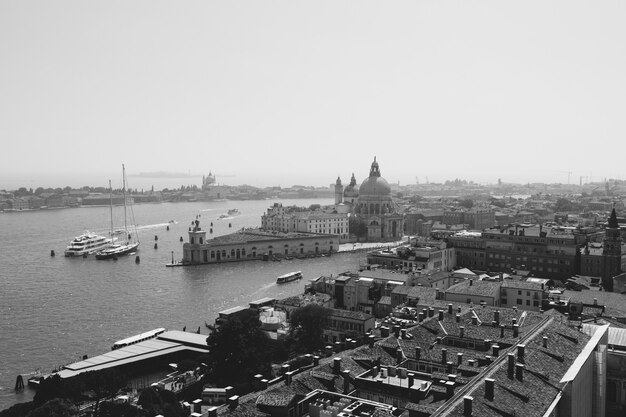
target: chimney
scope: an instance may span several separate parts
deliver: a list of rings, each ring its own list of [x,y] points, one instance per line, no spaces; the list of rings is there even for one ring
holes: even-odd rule
[[[465,327],[464,326],[460,326],[459,328],[460,332],[460,337],[463,338],[464,336]]]
[[[517,361],[522,364],[526,363],[525,362],[525,345],[518,345],[517,348]]]
[[[292,371],[289,371],[284,374],[285,378],[285,383],[288,387],[290,385],[292,381],[292,377],[293,373]]]
[[[495,344],[493,345],[492,346],[492,350],[494,358],[499,356],[499,345]]]
[[[350,371],[348,370],[344,370],[343,372],[342,370],[343,384],[343,393],[347,395],[350,390],[349,388],[350,380]]]
[[[547,336],[543,336],[543,347],[547,349],[548,347],[548,338]]]
[[[410,372],[407,374],[408,380],[408,387],[410,388],[414,385],[415,375],[414,373]]]
[[[517,318],[512,318],[512,325],[513,325],[517,324]]]
[[[419,322],[422,322],[424,319],[424,314],[425,313],[421,312],[418,314],[418,318]]]
[[[472,318],[472,325],[478,325],[478,320],[477,316],[473,315]]]
[[[215,406],[213,406],[208,409],[208,417],[217,417],[217,411],[219,407]]]
[[[494,321],[499,324],[500,320],[500,311],[498,310],[497,309],[494,313]]]
[[[372,348],[374,347],[375,339],[375,335],[371,334],[368,337],[368,344],[370,348]]]
[[[447,381],[445,382],[446,392],[446,398],[449,399],[454,395],[454,393],[455,383],[452,381]]]
[[[516,379],[520,381],[521,382],[523,382],[523,377],[524,365],[519,363],[515,365],[516,375]]]
[[[439,321],[443,321],[444,319],[444,312],[443,310],[439,310],[438,319]]]
[[[504,338],[504,334],[505,326],[501,324],[500,327],[500,337],[503,338]]]
[[[485,398],[491,401],[495,400],[494,399],[494,390],[495,380],[491,378],[486,378],[485,381]]]
[[[494,319],[491,324],[493,325],[491,326],[495,328],[497,324],[497,323]]]
[[[403,353],[401,348],[399,346],[396,350],[396,360],[397,364],[400,364],[402,362],[403,358]]]
[[[234,395],[228,398],[228,405],[230,410],[233,410],[237,408],[238,406],[239,395]]]
[[[470,367],[474,367],[476,362],[476,360],[474,359],[468,359],[468,366]]]
[[[445,364],[447,363],[447,350],[446,348],[442,348],[441,350],[442,362],[440,363]]]
[[[463,415],[468,417],[473,415],[472,414],[472,409],[473,397],[469,396],[464,396],[464,402],[463,400],[464,406],[464,411]]]
[[[515,338],[519,337],[519,326],[516,324],[514,324],[513,327],[513,335]]]
[[[429,317],[433,317],[434,315],[434,308],[432,307],[430,307],[428,311],[428,315]]]
[[[320,356],[316,355],[314,355],[313,358],[313,365],[315,366],[319,366]]]
[[[448,314],[452,314],[453,312],[453,306],[452,304],[448,304]]]
[[[288,364],[283,364],[281,367],[281,372],[283,375],[290,371],[290,365]]]
[[[458,366],[462,365],[463,357],[463,353],[457,353],[457,366]]]
[[[508,376],[509,380],[514,378],[515,362],[516,364],[515,355],[512,353],[508,353],[507,357],[508,357]]]
[[[400,327],[399,325],[395,325],[392,327],[394,335],[397,338],[399,338],[400,331]]]
[[[400,334],[402,339],[406,339],[406,328],[405,330],[404,328],[400,330]]]
[[[201,413],[202,401],[202,399],[197,399],[192,402],[193,406],[193,411],[197,413]]]
[[[420,360],[421,356],[421,347],[417,346],[415,348],[415,354],[416,360]]]
[[[460,314],[457,313],[456,316],[456,322],[459,323],[460,321]]]
[[[333,360],[333,373],[335,374],[339,374],[341,370],[341,358],[339,357],[335,357]]]
[[[380,328],[381,336],[384,338],[389,336],[389,327],[385,326],[381,326]]]

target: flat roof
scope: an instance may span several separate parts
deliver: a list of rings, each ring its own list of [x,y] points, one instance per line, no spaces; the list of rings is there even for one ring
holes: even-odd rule
[[[179,331],[170,331],[164,333],[157,338],[141,342],[117,349],[100,355],[67,365],[62,370],[57,373],[61,378],[67,378],[72,377],[84,372],[100,370],[132,363],[185,350],[189,350],[197,352],[207,352],[206,335]]]
[[[230,315],[247,309],[246,307],[238,306],[236,306],[220,312],[219,313],[220,316],[225,315]]]

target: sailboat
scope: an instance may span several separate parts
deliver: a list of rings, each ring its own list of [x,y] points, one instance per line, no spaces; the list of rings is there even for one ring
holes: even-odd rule
[[[138,247],[140,242],[138,241],[136,230],[134,230],[134,235],[128,231],[128,211],[130,211],[133,228],[135,227],[134,216],[132,209],[132,204],[127,204],[126,189],[126,177],[124,164],[122,167],[122,173],[123,185],[122,189],[123,193],[124,209],[124,228],[121,239],[119,238],[107,248],[96,253],[95,257],[100,260],[107,259],[116,259],[121,256],[134,252]],[[111,226],[111,233],[112,237],[116,233],[113,229],[113,213],[112,196],[110,200]],[[112,188],[110,184],[110,191],[112,195]]]

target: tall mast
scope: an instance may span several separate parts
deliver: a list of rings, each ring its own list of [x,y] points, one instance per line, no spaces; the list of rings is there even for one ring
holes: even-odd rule
[[[110,198],[110,232],[111,238],[113,235],[113,210],[112,189],[111,180],[109,180]]]
[[[124,228],[126,236],[126,239],[128,239],[127,224],[126,202],[126,188],[125,169],[124,164],[122,164],[123,172],[123,189],[124,211]]]

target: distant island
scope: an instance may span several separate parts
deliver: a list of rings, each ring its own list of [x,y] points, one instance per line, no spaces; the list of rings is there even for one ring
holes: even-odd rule
[[[137,174],[130,174],[127,176],[131,177],[154,178],[183,178],[198,177],[202,177],[202,174],[198,174],[175,172],[157,171],[155,172],[141,172]]]

